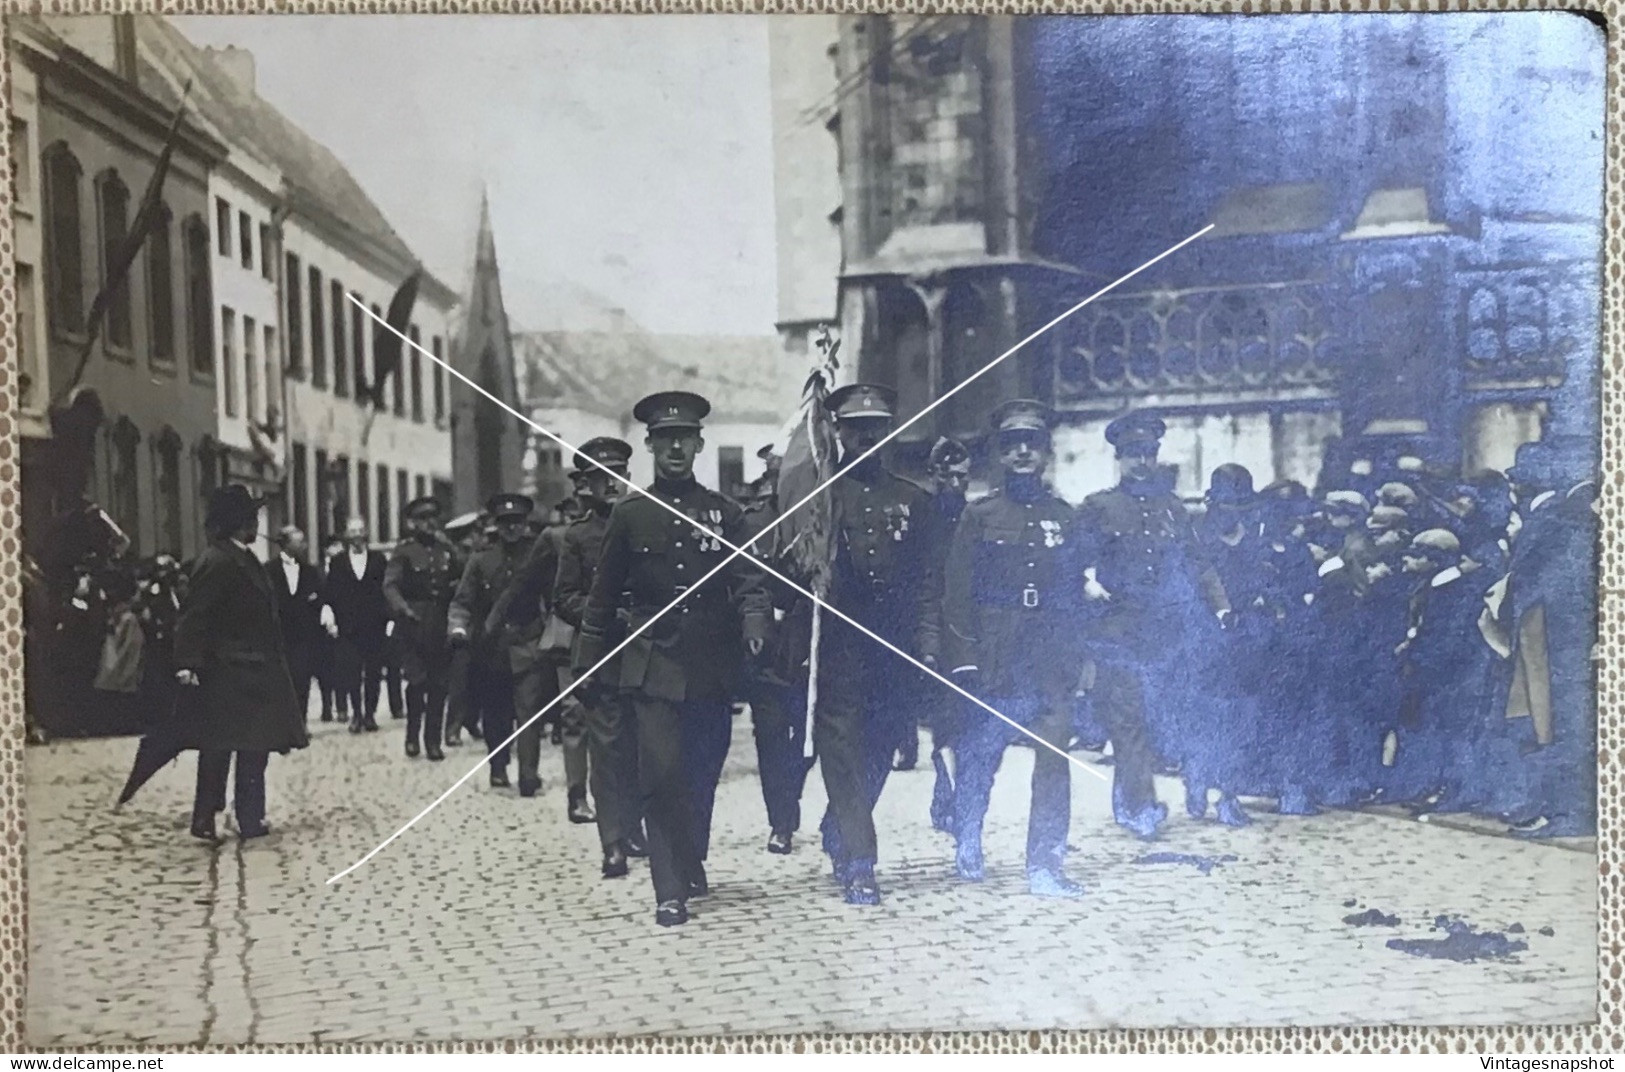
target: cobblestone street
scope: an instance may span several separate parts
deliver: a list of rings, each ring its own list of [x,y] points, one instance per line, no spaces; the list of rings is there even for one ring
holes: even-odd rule
[[[1371,814],[1334,813],[1307,820],[1263,815],[1242,831],[1187,820],[1175,782],[1160,787],[1175,816],[1156,845],[1138,843],[1110,823],[1106,782],[1075,772],[1071,872],[1090,892],[1076,904],[1028,897],[1020,864],[1030,751],[1012,749],[996,789],[987,832],[988,882],[965,887],[951,876],[951,843],[926,823],[930,769],[895,776],[881,804],[883,907],[844,907],[813,834],[824,800],[817,772],[810,777],[803,833],[791,857],[770,856],[747,718],[740,718],[721,790],[709,870],[714,891],[684,928],[658,929],[644,863],[625,881],[600,880],[593,827],[567,824],[557,751],[544,755],[547,788],[535,801],[489,790],[480,775],[366,867],[333,887],[323,884],[437,796],[476,756],[467,745],[441,765],[401,757],[399,722],[360,738],[318,723],[310,750],[270,761],[270,839],[211,851],[186,836],[194,758],[170,766],[119,814],[109,810],[135,748],[134,740],[61,742],[29,749],[30,1037],[32,1044],[302,1042],[677,1033],[1369,1023],[1477,1024],[1589,1020],[1593,1016],[1595,867],[1592,854]],[[1441,914],[1528,944],[1510,957],[1466,962],[1412,956],[1386,946],[1389,938],[1425,939]],[[1344,919],[1372,908],[1398,922],[1360,927]]]

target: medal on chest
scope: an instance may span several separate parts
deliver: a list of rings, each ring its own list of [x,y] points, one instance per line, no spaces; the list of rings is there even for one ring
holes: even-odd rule
[[[1052,520],[1043,520],[1039,522],[1043,537],[1045,548],[1052,548],[1060,546],[1064,543],[1064,532],[1060,522]]]
[[[696,524],[702,534],[699,540],[698,549],[703,553],[711,553],[720,552],[723,548],[722,538],[723,532],[723,515],[721,509],[708,509],[695,512],[688,515]]]
[[[886,507],[884,511],[886,517],[888,529],[894,542],[900,542],[909,530],[910,508],[906,503]]]

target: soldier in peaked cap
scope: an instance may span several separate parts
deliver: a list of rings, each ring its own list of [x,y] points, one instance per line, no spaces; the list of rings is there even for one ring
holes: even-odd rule
[[[452,647],[448,665],[448,693],[444,745],[460,746],[462,733],[465,729],[477,736],[478,731],[476,710],[469,700],[468,692],[470,653],[465,645]],[[479,511],[471,511],[447,522],[443,530],[451,545],[451,574],[455,582],[460,581],[468,561],[478,549],[483,538],[481,531],[483,517]]]
[[[486,630],[490,609],[524,559],[529,549],[527,522],[535,506],[528,496],[500,492],[489,499],[486,506],[496,528],[496,539],[469,559],[454,595],[448,617],[448,641],[453,647],[464,646],[471,648],[470,687],[490,757],[490,783],[493,788],[508,788],[509,749],[506,742],[513,729],[513,679],[503,638]]]
[[[448,611],[458,576],[454,572],[454,551],[439,529],[442,507],[431,495],[413,499],[403,510],[406,532],[390,556],[384,579],[384,593],[397,623],[407,714],[405,753],[415,759],[421,750],[431,760],[442,760],[443,720],[450,683],[450,654],[446,641]]]
[[[1218,576],[1205,563],[1186,508],[1159,477],[1157,456],[1166,425],[1159,417],[1133,412],[1109,423],[1104,436],[1115,449],[1120,469],[1120,483],[1086,498],[1078,513],[1079,564],[1089,578],[1084,592],[1101,610],[1090,631],[1090,649],[1095,663],[1094,706],[1112,741],[1114,760],[1113,810],[1116,820],[1138,836],[1149,840],[1166,817],[1166,807],[1156,801],[1153,779],[1153,754],[1148,740],[1145,698],[1147,675],[1159,672],[1158,659],[1171,638],[1182,634],[1180,582],[1190,583],[1184,572],[1193,570],[1204,600],[1222,619],[1231,610]]]
[[[636,729],[627,703],[616,689],[604,686],[618,671],[612,662],[574,692],[567,701],[576,704],[585,729],[590,787],[602,853],[602,875],[606,878],[624,877],[629,871],[628,858],[649,855],[642,820],[642,800],[639,785]],[[580,629],[612,509],[627,491],[627,486],[610,473],[626,479],[633,447],[617,438],[601,437],[584,443],[576,458],[578,494],[586,514],[565,529],[554,578],[551,613],[569,635],[571,661],[581,640]],[[624,637],[617,621],[605,637],[606,649],[615,647]],[[566,684],[572,671],[568,661],[560,674],[560,688]]]
[[[670,926],[687,922],[687,901],[710,891],[704,868],[715,794],[730,741],[731,711],[743,649],[760,652],[772,610],[759,572],[746,557],[720,568],[747,537],[743,511],[735,502],[695,481],[692,464],[705,443],[700,432],[710,404],[697,394],[674,391],[650,395],[635,406],[634,416],[646,425],[656,475],[652,486],[615,504],[610,513],[573,660],[575,671],[587,674],[611,649],[609,638],[624,605],[631,630],[651,626],[628,644],[608,682],[593,674],[600,691],[613,683],[631,712],[638,741],[638,759],[659,925]],[[715,569],[720,575],[700,584]]]
[[[891,426],[897,396],[891,388],[858,382],[833,391],[824,402],[835,417],[843,473],[830,488],[835,548],[829,599],[832,606],[926,665],[934,666],[938,655],[942,588],[942,525],[929,491],[888,471],[875,451]],[[875,875],[878,846],[872,813],[891,768],[896,745],[918,708],[893,694],[898,672],[914,672],[870,637],[829,615],[817,649],[818,702],[814,717],[814,741],[830,802],[823,826],[824,844],[849,905],[878,905],[881,894]]]
[[[1053,493],[1044,477],[1051,455],[1051,412],[1042,402],[1017,398],[1000,406],[993,415],[996,448],[1003,471],[1002,487],[966,508],[949,551],[943,609],[945,653],[955,681],[1052,747],[1036,747],[1026,857],[1029,888],[1036,895],[1074,897],[1084,892],[1062,872],[1070,816],[1070,773],[1065,751],[1071,737],[1071,703],[1081,651],[1076,639],[1080,603],[1073,510]],[[994,779],[1006,745],[1023,736],[1007,722],[977,706],[968,705],[953,750],[957,779],[953,820],[957,874],[966,881],[981,882],[985,874],[980,834]]]

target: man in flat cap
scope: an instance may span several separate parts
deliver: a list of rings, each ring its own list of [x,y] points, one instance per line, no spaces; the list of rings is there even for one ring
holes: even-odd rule
[[[1040,896],[1078,897],[1084,892],[1063,873],[1070,812],[1070,762],[1063,754],[1071,738],[1072,701],[1082,649],[1077,636],[1081,596],[1073,509],[1052,493],[1045,476],[1051,455],[1051,412],[1042,402],[1020,399],[1005,403],[993,413],[996,446],[1003,471],[1002,486],[987,497],[966,507],[948,555],[943,613],[946,661],[956,682],[1054,747],[1035,747],[1026,856],[1029,890]],[[954,747],[956,781],[953,826],[956,842],[956,869],[961,880],[983,881],[982,826],[996,772],[1006,746],[1020,733],[983,708],[968,704]]]
[[[461,733],[466,729],[472,737],[478,735],[477,709],[469,700],[469,682],[470,650],[465,644],[452,647],[448,663],[448,690],[444,737],[444,744],[449,747],[461,746]],[[470,558],[483,544],[482,528],[483,518],[480,511],[472,511],[447,521],[443,530],[451,546],[451,574],[455,583],[459,582]]]
[[[1089,580],[1084,591],[1100,611],[1089,632],[1089,650],[1095,664],[1094,709],[1111,738],[1114,760],[1113,809],[1117,822],[1141,838],[1152,838],[1168,812],[1156,799],[1153,781],[1154,755],[1148,740],[1145,701],[1147,674],[1155,672],[1162,652],[1183,632],[1181,587],[1192,579],[1184,573],[1193,572],[1203,600],[1222,619],[1231,609],[1217,574],[1204,562],[1189,514],[1158,470],[1157,455],[1166,427],[1161,418],[1133,412],[1111,422],[1104,432],[1119,461],[1120,479],[1116,487],[1090,495],[1081,506],[1078,520],[1079,562]]]
[[[496,530],[493,542],[470,558],[457,587],[448,616],[448,641],[453,645],[471,648],[471,693],[478,708],[482,732],[490,757],[490,787],[504,789],[511,786],[507,773],[510,751],[507,741],[514,728],[513,679],[505,639],[486,630],[489,613],[497,597],[506,588],[529,551],[527,524],[535,505],[527,495],[500,492],[490,498],[485,506]]]
[[[573,669],[585,675],[610,651],[619,608],[625,606],[630,630],[646,625],[680,596],[686,597],[627,645],[607,682],[594,676],[599,688],[618,687],[633,716],[659,926],[674,926],[688,920],[687,901],[710,892],[705,867],[714,797],[730,741],[731,713],[743,651],[760,652],[772,609],[758,570],[743,556],[700,587],[689,589],[719,567],[746,538],[743,511],[733,500],[700,485],[693,476],[694,459],[703,448],[702,422],[711,407],[705,399],[689,392],[671,391],[647,396],[634,407],[634,417],[649,429],[645,444],[654,457],[655,480],[649,488],[614,505],[609,516],[601,555],[583,615]]]
[[[888,387],[858,382],[832,391],[825,401],[835,420],[844,474],[829,488],[836,545],[829,599],[842,612],[927,665],[933,667],[938,656],[942,586],[940,519],[929,491],[888,471],[875,449],[888,434],[895,410],[896,393]],[[817,654],[819,679],[814,717],[814,740],[830,804],[823,824],[824,844],[849,905],[877,905],[882,895],[874,874],[878,854],[873,812],[891,768],[898,741],[918,709],[908,698],[895,695],[898,674],[913,675],[916,671],[862,633],[833,616],[826,616]]]
[[[453,571],[453,550],[440,531],[441,505],[433,496],[422,496],[408,503],[403,512],[404,535],[392,552],[386,571],[384,590],[397,623],[397,641],[400,647],[407,717],[405,755],[416,758],[420,749],[431,760],[442,760],[443,722],[449,687],[450,657],[447,642],[447,622],[452,593],[460,578]]]
[[[629,703],[614,686],[619,668],[611,662],[569,697],[578,704],[585,725],[590,786],[602,854],[601,874],[606,878],[619,878],[629,873],[628,859],[648,856],[638,772],[637,737]],[[565,530],[554,580],[552,614],[574,631],[569,657],[572,664],[582,640],[581,628],[612,509],[626,495],[632,446],[618,438],[600,437],[584,443],[577,457],[578,493],[587,513]],[[602,639],[606,651],[625,638],[618,619]],[[561,669],[561,689],[572,672],[569,662]]]

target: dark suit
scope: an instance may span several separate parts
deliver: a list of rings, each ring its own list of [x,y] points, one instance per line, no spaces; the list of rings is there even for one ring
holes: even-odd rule
[[[387,567],[384,555],[373,551],[367,552],[364,573],[357,578],[347,550],[329,560],[323,600],[333,609],[339,634],[337,655],[341,706],[348,702],[356,717],[365,725],[373,721],[386,659],[386,631],[390,613],[382,588]]]
[[[320,608],[322,604],[322,580],[314,566],[295,560],[297,570],[295,587],[290,591],[284,557],[279,553],[264,565],[276,597],[283,639],[296,699],[302,715],[306,713],[310,685],[315,673],[324,632],[320,623]]]
[[[621,654],[613,679],[625,691],[635,720],[644,815],[648,824],[651,868],[657,902],[687,901],[691,884],[702,879],[715,794],[731,738],[730,707],[742,658],[741,615],[746,636],[764,637],[772,610],[759,574],[742,557],[631,641]],[[739,547],[748,538],[742,510],[735,502],[690,480],[680,483],[657,480],[645,493],[620,502],[612,509],[573,659],[577,672],[591,669],[612,647],[607,638],[616,626],[624,599],[632,630],[642,626],[728,558],[722,540]],[[689,520],[677,517],[654,501],[666,503]]]
[[[235,806],[239,830],[253,830],[264,823],[264,772],[268,754],[306,747],[308,740],[285,657],[276,596],[262,563],[251,552],[227,539],[213,543],[197,560],[177,622],[174,657],[176,668],[194,671],[200,685],[185,687],[177,726],[180,746],[200,751],[193,822],[196,827],[225,807],[225,781],[233,752],[237,755]]]

